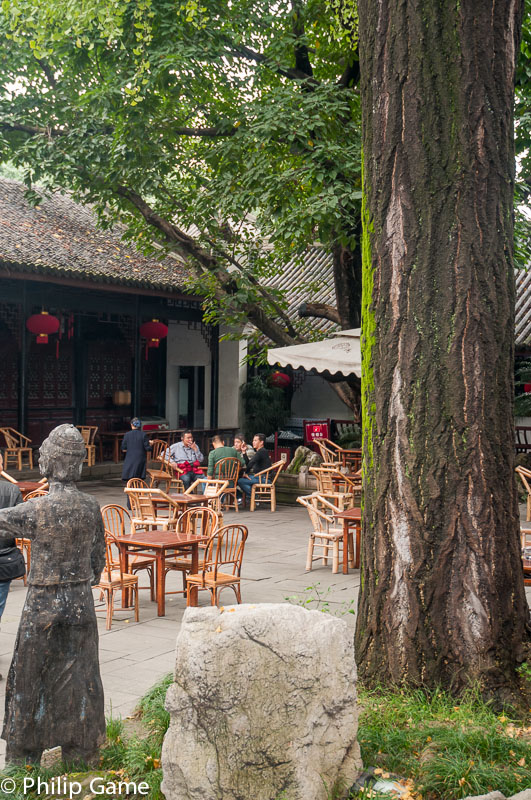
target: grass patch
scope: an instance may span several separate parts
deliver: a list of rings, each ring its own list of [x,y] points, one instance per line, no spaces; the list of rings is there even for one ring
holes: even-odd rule
[[[497,714],[481,698],[479,690],[471,690],[458,701],[442,691],[368,690],[359,687],[359,697],[362,708],[358,734],[364,765],[376,767],[379,777],[398,776],[406,780],[410,791],[407,797],[422,800],[453,800],[497,790],[508,796],[530,787],[531,757],[531,729],[529,720],[525,723],[515,721],[506,714]],[[139,705],[137,730],[131,732],[129,722],[111,718],[107,724],[107,742],[102,750],[99,771],[90,770],[86,765],[59,764],[55,770],[43,770],[37,767],[8,767],[1,775],[15,778],[17,788],[23,786],[23,777],[30,775],[44,780],[66,774],[70,780],[81,780],[88,775],[103,775],[107,780],[144,781],[150,786],[149,800],[163,800],[161,789],[162,773],[160,762],[162,742],[169,723],[169,715],[164,708],[164,699],[172,678],[169,674],[143,697]],[[391,795],[378,793],[368,788],[350,795],[351,799],[390,800]],[[11,800],[33,800],[37,794],[17,792],[8,794]],[[336,795],[331,791],[330,800]]]
[[[496,714],[481,698],[479,691],[472,690],[458,700],[441,691],[381,690],[359,690],[362,709],[358,735],[364,764],[376,766],[386,772],[410,779],[415,787],[415,795],[426,800],[458,800],[463,797],[498,790],[509,796],[529,787],[531,764],[531,727],[516,722],[504,714]],[[360,793],[352,797],[366,797],[367,793]]]

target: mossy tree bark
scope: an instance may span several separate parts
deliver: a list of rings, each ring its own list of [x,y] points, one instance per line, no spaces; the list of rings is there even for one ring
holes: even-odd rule
[[[514,682],[514,666],[521,651],[527,613],[519,548],[519,524],[513,466],[514,440],[512,415],[514,316],[513,239],[513,89],[523,3],[517,0],[419,2],[415,0],[359,0],[365,196],[363,342],[365,362],[363,391],[365,479],[362,589],[356,636],[359,671],[364,680],[444,685],[458,690],[477,677],[491,693]]]

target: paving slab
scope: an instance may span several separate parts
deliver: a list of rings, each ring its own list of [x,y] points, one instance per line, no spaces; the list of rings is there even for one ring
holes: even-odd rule
[[[305,572],[309,524],[305,509],[299,506],[279,506],[274,514],[265,508],[255,511],[225,512],[224,523],[236,522],[246,525],[249,530],[243,565],[242,595],[244,602],[285,602],[287,597],[297,596],[302,600],[319,594],[335,613],[341,614],[354,632],[355,615],[348,613],[350,606],[355,607],[360,581],[359,570],[350,570],[349,575],[332,574],[331,567],[317,562],[310,573]],[[105,606],[94,591],[100,639],[100,665],[105,694],[106,713],[116,718],[130,715],[145,692],[161,678],[173,669],[175,644],[186,605],[182,594],[171,594],[166,597],[166,617],[158,617],[156,605],[150,601],[150,592],[140,590],[140,622],[135,624],[132,609],[117,609],[110,632],[105,629]],[[12,583],[0,634],[0,673],[7,674],[26,592],[21,580]],[[109,503],[124,504],[123,485],[120,480],[82,482],[78,488],[98,498],[101,506]],[[167,583],[169,590],[182,589],[182,579],[179,573],[169,573]],[[223,592],[221,601],[229,605],[234,602],[234,593],[228,589]],[[0,682],[0,724],[3,716],[5,681]],[[199,592],[199,606],[208,606],[210,601],[208,592]],[[0,765],[4,763],[5,743],[0,739]],[[531,587],[527,597],[531,601]]]

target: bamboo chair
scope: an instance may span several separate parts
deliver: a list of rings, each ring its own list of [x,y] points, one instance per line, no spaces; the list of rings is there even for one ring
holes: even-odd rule
[[[227,490],[229,486],[228,480],[215,479],[204,477],[200,477],[190,485],[184,494],[202,494],[210,499],[208,501],[208,506],[214,510],[219,516],[222,512],[221,505],[221,498]]]
[[[114,596],[117,591],[131,590],[133,592],[135,616],[135,621],[139,622],[139,607],[138,578],[136,575],[124,573],[122,569],[121,563],[116,564],[113,558],[112,547],[117,545],[114,535],[107,531],[105,532],[106,550],[106,564],[99,582],[95,587],[103,592],[105,598],[107,611],[106,618],[106,629],[110,631],[112,624],[112,619],[114,611]]]
[[[276,511],[276,482],[281,471],[287,463],[281,460],[276,462],[270,467],[255,474],[255,477],[259,477],[259,483],[252,484],[250,502],[250,511],[254,512],[257,502],[269,502],[271,506],[271,512]]]
[[[226,587],[231,587],[236,595],[237,604],[241,604],[241,568],[245,544],[248,534],[248,529],[241,525],[229,525],[222,528],[208,540],[202,567],[197,574],[190,574],[186,576],[187,605],[191,604],[191,592],[193,588],[210,590],[211,595],[211,605],[217,605],[219,593]]]
[[[520,478],[525,489],[527,493],[527,507],[526,520],[531,522],[531,488],[530,484],[531,478],[531,470],[528,469],[522,466],[519,466],[514,469]]]
[[[25,457],[28,465],[33,470],[33,453],[30,445],[32,440],[10,427],[2,427],[0,430],[4,437],[6,445],[3,456],[5,469],[8,468],[10,461],[13,461],[16,469],[22,470]]]
[[[172,490],[177,492],[184,493],[184,486],[180,478],[183,473],[177,466],[170,463],[169,459],[164,456],[167,451],[167,446],[164,442],[164,448],[158,456],[159,466],[151,467],[147,469],[150,479],[150,488],[159,488],[160,484],[164,484],[164,491],[168,492]]]
[[[239,513],[239,508],[237,494],[237,482],[241,465],[239,460],[234,457],[228,457],[220,460],[216,463],[214,470],[215,477],[221,480],[225,480],[229,482],[228,486],[223,495],[221,501],[222,508],[228,510],[232,508]]]
[[[317,481],[318,492],[323,493],[333,493],[340,492],[352,494],[354,498],[354,505],[359,507],[361,503],[361,478],[358,480],[354,480],[348,477],[332,465],[328,465],[324,467],[310,467],[309,472],[315,476]]]
[[[48,488],[41,488],[28,493],[24,498],[24,502],[34,499],[38,497],[46,496],[48,493]]]
[[[78,425],[77,427],[83,438],[87,452],[83,463],[87,463],[89,467],[95,465],[96,455],[95,437],[98,431],[98,426]]]
[[[179,514],[179,507],[171,497],[160,489],[148,488],[133,489],[126,488],[125,492],[128,496],[132,511],[131,520],[131,531],[133,535],[138,529],[145,530],[175,530]]]
[[[313,562],[322,558],[323,563],[326,567],[331,552],[332,558],[332,574],[338,573],[340,560],[339,555],[340,546],[343,541],[343,528],[338,526],[332,514],[344,509],[329,501],[330,496],[317,493],[308,496],[298,497],[297,501],[307,509],[312,526],[309,537],[306,566],[306,571],[311,571]],[[354,568],[354,547],[353,534],[349,532],[347,541],[348,547],[349,564]],[[316,548],[321,549],[321,554],[314,557],[314,553]]]
[[[118,538],[127,536],[126,521],[130,524],[131,517],[127,509],[120,505],[116,504],[110,504],[103,507],[101,510],[105,531]],[[155,601],[155,566],[156,558],[148,554],[137,553],[129,556],[129,569],[133,575],[143,570],[147,572],[149,580],[149,586],[139,586],[139,589],[149,588],[151,601]],[[117,558],[114,564],[116,569],[120,561]]]
[[[132,478],[127,481],[126,488],[133,488],[137,489],[138,488],[145,489],[149,488],[147,484],[143,479],[139,478]]]
[[[343,463],[338,451],[340,449],[333,441],[326,439],[317,439],[313,441],[317,446],[324,465],[332,464],[339,468]]]
[[[198,535],[202,537],[212,537],[219,528],[219,515],[212,509],[208,507],[193,507],[186,510],[181,516],[178,521],[177,530],[181,532]],[[166,559],[166,574],[170,571],[178,571],[182,572],[183,586],[182,594],[186,593],[186,574],[191,570],[192,564],[191,558],[181,552]],[[199,562],[199,567],[203,565],[205,545],[202,549],[200,545]]]
[[[164,453],[168,446],[164,440],[158,439],[153,440],[150,458],[151,461],[154,462],[151,466],[155,468],[159,466],[156,462],[160,461],[161,457]]]

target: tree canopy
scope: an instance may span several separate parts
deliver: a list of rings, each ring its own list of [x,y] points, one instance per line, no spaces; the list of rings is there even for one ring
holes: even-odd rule
[[[361,197],[358,65],[355,53],[355,14],[342,25],[325,0],[282,2],[239,0],[230,4],[217,0],[141,0],[77,3],[47,0],[3,0],[0,24],[3,45],[0,57],[0,157],[23,167],[30,198],[37,200],[35,183],[48,192],[67,187],[79,201],[93,203],[104,226],[119,220],[127,226],[127,236],[146,252],[175,251],[187,260],[193,272],[189,287],[208,298],[208,319],[240,324],[248,319],[275,343],[286,344],[312,337],[311,324],[287,318],[284,293],[266,287],[267,278],[317,240],[335,253],[338,308],[317,311],[345,328],[359,323],[361,282],[359,227]]]

